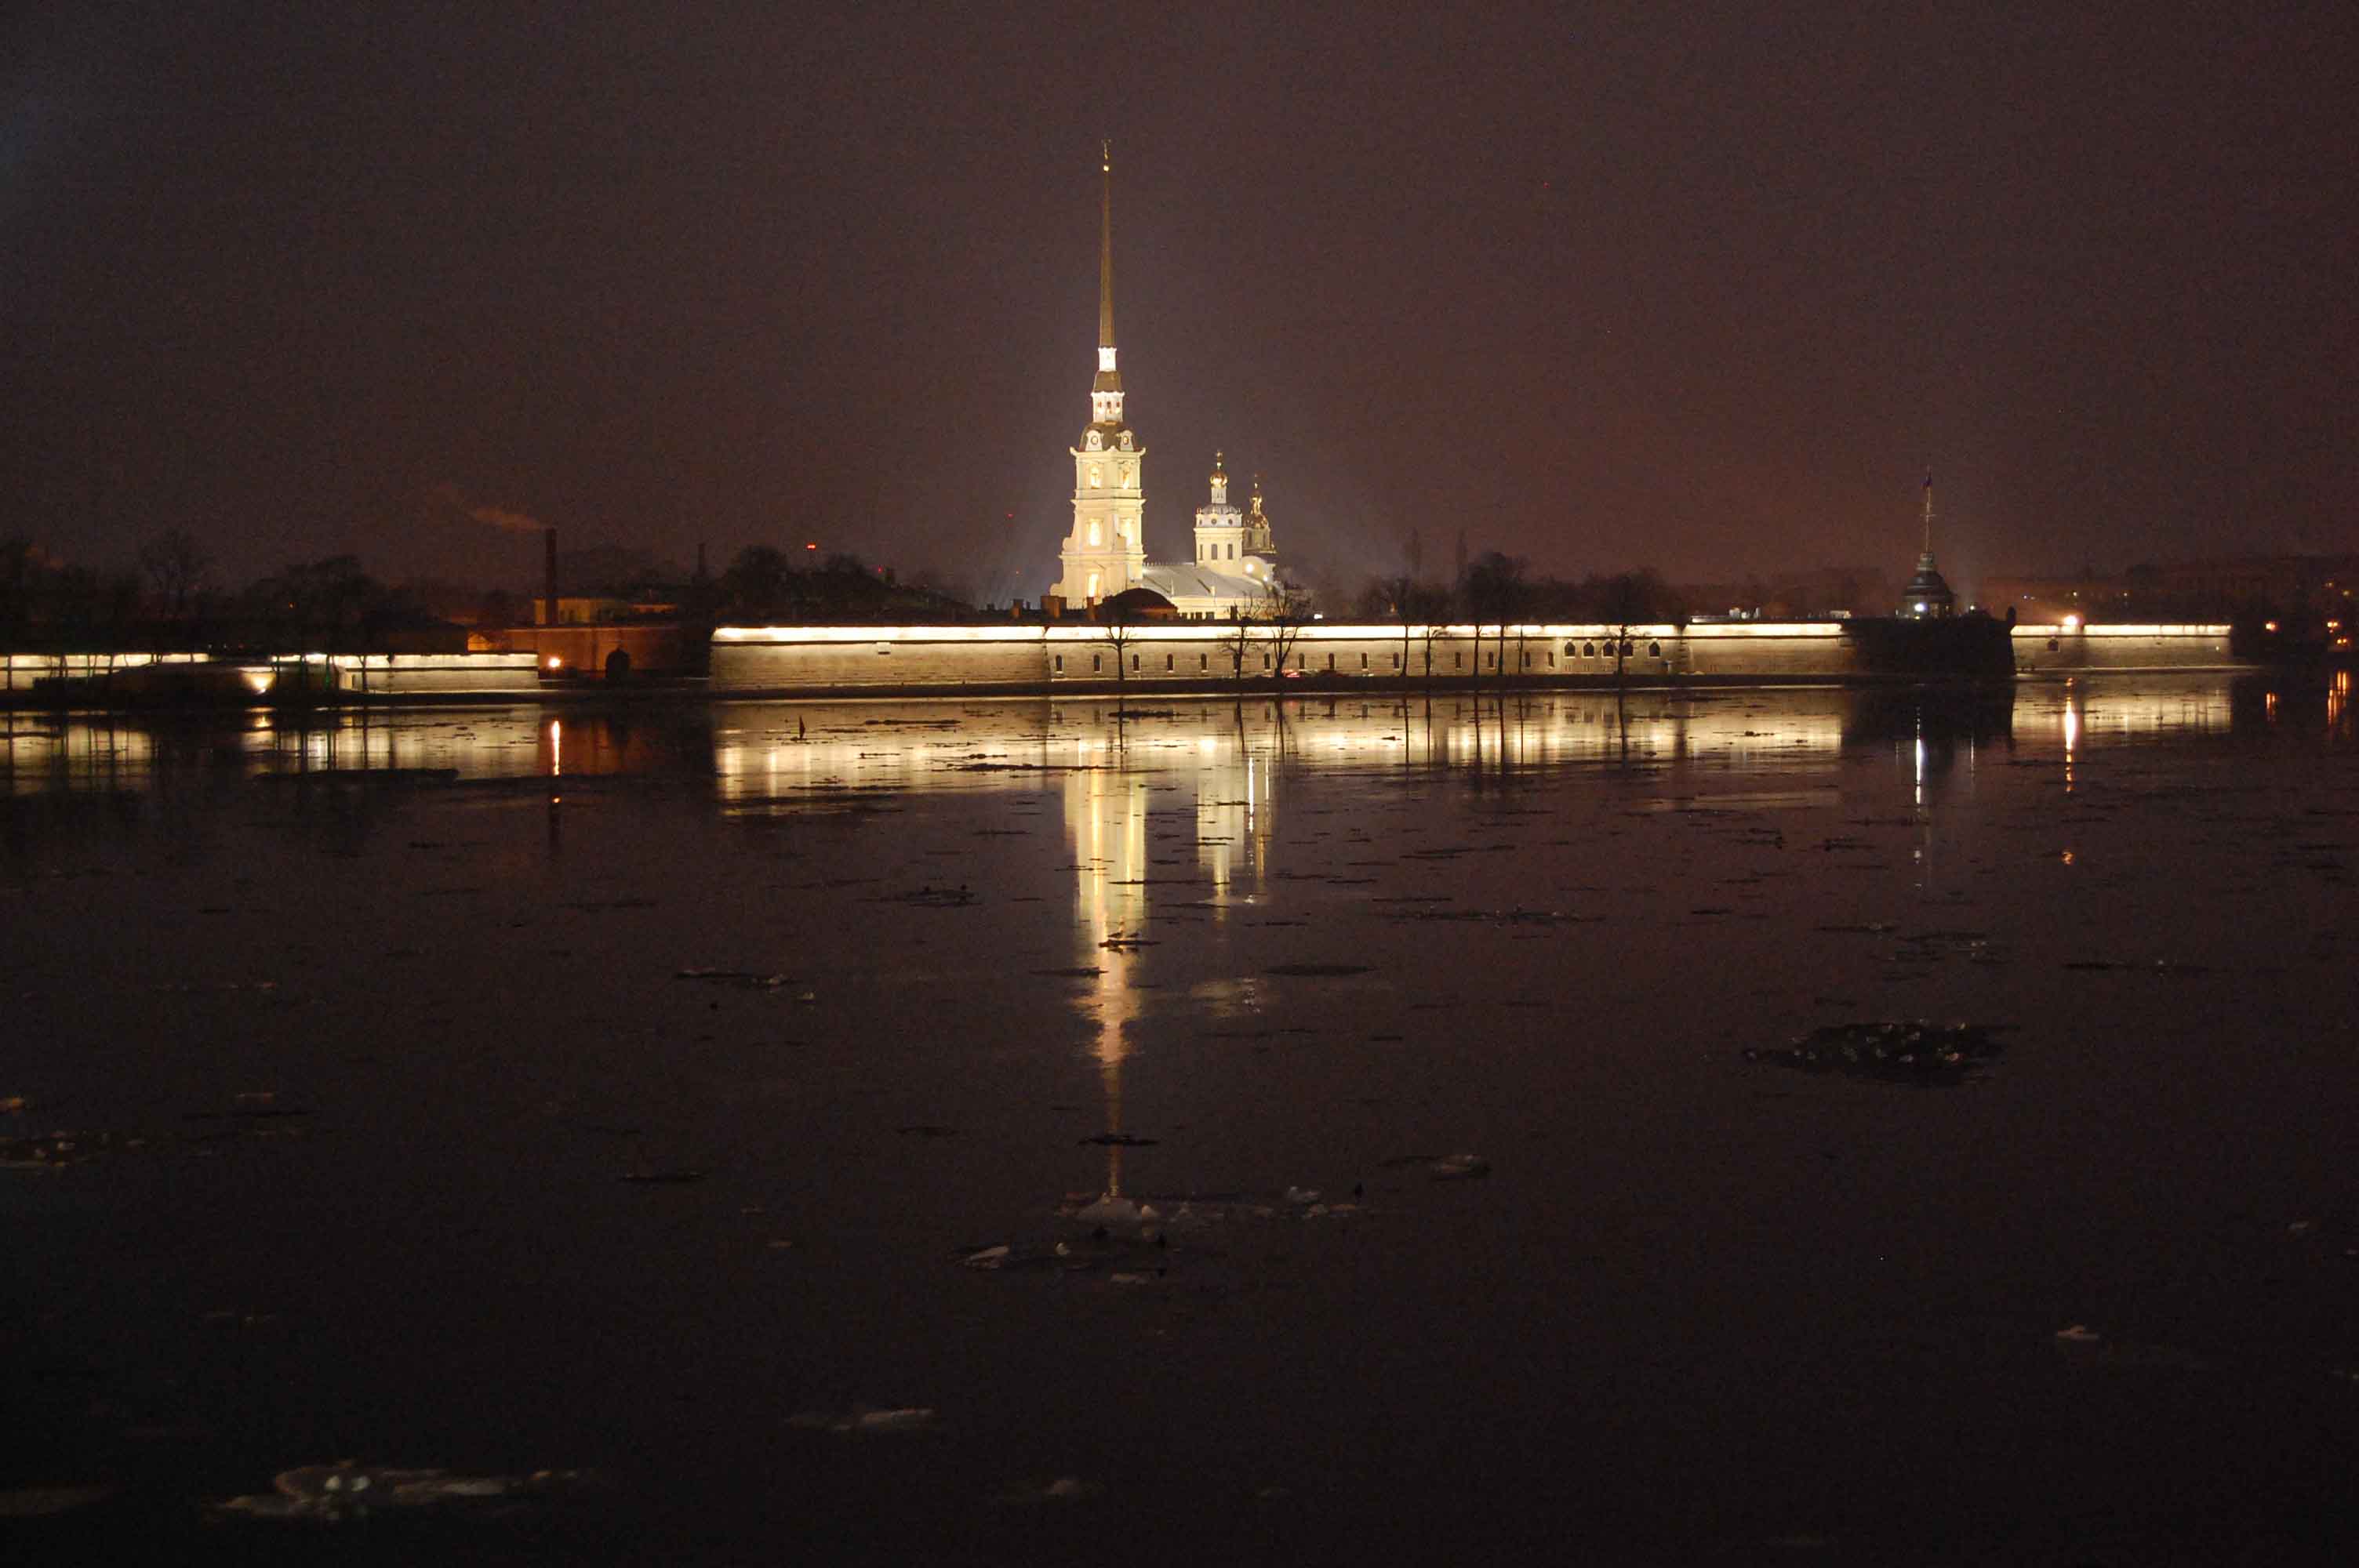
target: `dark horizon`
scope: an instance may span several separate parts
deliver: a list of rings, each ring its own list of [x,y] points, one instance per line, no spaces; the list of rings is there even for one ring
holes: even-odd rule
[[[568,549],[633,545],[677,561],[810,539],[900,569],[962,574],[979,599],[1037,598],[1054,575],[1094,342],[1096,146],[1114,138],[1116,333],[1146,465],[1149,553],[1180,556],[1213,449],[1265,479],[1280,550],[1343,589],[1398,568],[1411,530],[1442,576],[1458,535],[1569,578],[1646,565],[1691,583],[1840,562],[1906,576],[1924,470],[1936,470],[1941,566],[1966,590],[1988,574],[2351,547],[2354,201],[2339,94],[2359,25],[2348,15],[2253,17],[2190,6],[2009,14],[1774,7],[1711,16],[1531,7],[1408,31],[1350,8],[1290,6],[1195,16],[1028,11],[1019,22],[927,6],[681,21],[601,5],[547,26],[517,8],[293,15],[253,23],[140,4],[15,19],[0,92],[0,331],[10,344],[0,533],[105,563],[174,525],[199,535],[226,586],[289,561],[353,552],[382,577],[533,581],[538,543],[478,514],[556,524]]]

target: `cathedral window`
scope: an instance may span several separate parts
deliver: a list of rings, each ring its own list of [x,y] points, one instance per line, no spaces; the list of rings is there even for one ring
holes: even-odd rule
[[[1087,536],[1089,545],[1093,547],[1099,546],[1102,543],[1101,524],[1095,521],[1089,523]],[[1095,590],[1096,578],[1093,577],[1091,580],[1093,595]]]
[[[1093,430],[1085,436],[1085,449],[1095,451],[1102,449],[1103,438],[1099,432]]]
[[[1088,484],[1093,489],[1101,488],[1103,484],[1103,470],[1099,465],[1092,464],[1088,470]]]

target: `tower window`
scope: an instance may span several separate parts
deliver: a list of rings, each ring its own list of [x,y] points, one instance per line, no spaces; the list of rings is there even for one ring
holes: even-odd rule
[[[1088,469],[1088,482],[1091,488],[1101,488],[1103,483],[1103,471],[1100,466],[1093,464]]]
[[[1102,543],[1101,524],[1093,520],[1088,526],[1087,535],[1088,542],[1091,546],[1099,546]]]

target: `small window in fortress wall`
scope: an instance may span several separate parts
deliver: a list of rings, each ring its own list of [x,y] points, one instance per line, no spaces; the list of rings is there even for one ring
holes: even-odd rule
[[[1140,654],[1133,654],[1131,660],[1131,667],[1134,672],[1138,671],[1141,667],[1141,658]]]
[[[1662,652],[1659,641],[1648,643],[1648,656],[1660,657]]]
[[[1369,655],[1364,652],[1360,655],[1360,666],[1364,671],[1369,667]]]
[[[1052,655],[1052,663],[1053,672],[1059,674],[1063,673],[1063,663],[1061,654]]]
[[[1270,655],[1266,653],[1261,655],[1261,667],[1266,671],[1269,669],[1271,665]]]
[[[1102,654],[1093,654],[1092,667],[1093,672],[1098,672],[1102,670]]]
[[[1453,656],[1453,669],[1462,668],[1462,652],[1454,652]]]
[[[1175,669],[1175,654],[1167,654],[1166,665],[1167,672]]]
[[[1209,657],[1207,654],[1200,653],[1199,659],[1199,666],[1201,672],[1209,669]]]

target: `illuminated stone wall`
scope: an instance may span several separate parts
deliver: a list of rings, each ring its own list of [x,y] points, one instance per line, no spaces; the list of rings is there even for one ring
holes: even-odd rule
[[[2224,668],[2241,663],[2231,654],[2231,628],[2226,625],[2105,625],[2019,624],[2013,629],[2012,646],[2017,674],[2049,671]]]
[[[722,628],[712,646],[712,686],[715,690],[750,692],[914,691],[933,689],[1027,690],[1114,684],[1117,679],[1147,688],[1214,690],[1234,683],[1238,633],[1234,624],[1180,622],[1108,627],[1065,624],[1044,626]],[[1411,679],[1441,681],[1497,678],[1570,685],[1612,682],[1616,627],[1569,624],[1477,629],[1467,625],[1412,627],[1405,647],[1399,627],[1316,623],[1284,633],[1249,624],[1244,641],[1244,675],[1251,682],[1274,675],[1284,639],[1284,667],[1315,682],[1389,682],[1401,675],[1403,653]],[[1827,621],[1630,627],[1623,674],[1636,680],[1841,680],[1864,675],[1840,624]],[[2232,665],[2225,626],[2060,628],[2017,627],[2013,645],[2020,670],[2210,668]]]

